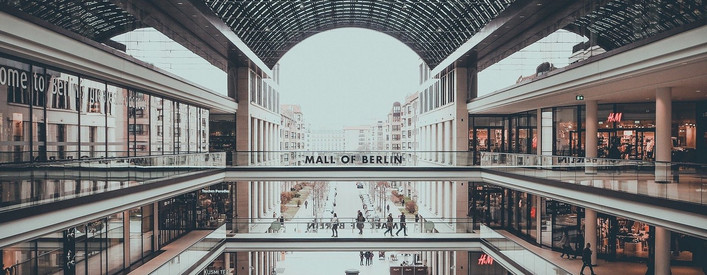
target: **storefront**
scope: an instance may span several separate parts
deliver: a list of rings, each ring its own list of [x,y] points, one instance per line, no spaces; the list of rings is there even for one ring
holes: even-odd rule
[[[235,183],[221,183],[201,189],[197,193],[198,201],[196,207],[196,214],[197,228],[202,229],[215,229],[226,223],[231,223],[234,211],[233,207],[233,203],[236,194],[235,192],[236,188]]]
[[[535,154],[537,151],[537,137],[538,133],[537,126],[537,116],[535,111],[530,111],[511,115],[495,116],[469,116],[469,150],[477,152],[509,152],[525,154]]]
[[[655,119],[656,115],[654,102],[640,103],[602,104],[598,105],[598,157],[607,158],[650,161],[655,159]],[[529,154],[537,153],[537,138],[538,132],[536,111],[509,115],[470,115],[469,150],[477,152],[505,152]],[[673,102],[671,135],[672,139],[672,160],[676,162],[707,162],[707,112],[701,111],[707,108],[707,102]],[[552,155],[583,157],[585,153],[585,139],[586,117],[584,105],[544,108],[542,113],[552,116]],[[545,135],[550,134],[549,128]]]
[[[520,192],[482,183],[469,183],[468,189],[470,198],[468,215],[473,218],[473,223],[482,223],[492,228],[502,228],[515,233],[529,240],[535,241],[538,235],[536,216],[540,214],[537,207],[539,197],[524,192]]]
[[[14,57],[0,54],[0,95],[0,132],[0,163],[115,157],[173,154],[208,151],[209,110],[131,88]]]
[[[468,216],[472,218],[474,223],[482,223],[492,228],[506,230],[528,241],[558,251],[562,250],[561,240],[566,233],[572,253],[579,255],[584,243],[585,217],[583,208],[566,203],[488,184],[471,182],[468,187],[469,197],[469,209]],[[599,213],[597,217],[597,242],[594,246],[598,257],[611,261],[618,260],[623,261],[644,262],[651,258],[654,228],[645,223],[624,218]],[[707,252],[705,240],[673,233],[671,245],[672,261],[679,265],[699,265],[701,257]]]

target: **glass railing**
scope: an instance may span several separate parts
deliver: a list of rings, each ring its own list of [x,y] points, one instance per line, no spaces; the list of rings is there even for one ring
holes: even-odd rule
[[[173,258],[163,264],[152,272],[150,274],[160,275],[183,274],[190,269],[194,269],[199,264],[205,261],[207,257],[225,243],[226,233],[225,227],[222,226],[200,240],[193,244]]]
[[[385,166],[441,166],[445,165],[450,166],[469,166],[473,164],[473,156],[472,152],[460,151],[240,151],[236,152],[230,152],[232,161],[228,163],[231,166],[374,166],[382,167]]]
[[[681,163],[674,162],[670,163],[647,161],[560,156],[544,156],[524,154],[481,152],[479,157],[480,161],[480,167],[515,174],[561,181],[566,183],[575,184],[651,197],[655,197],[698,204],[707,204],[707,164]]]
[[[21,169],[5,166],[0,166],[0,194],[3,198],[0,202],[0,213],[17,209],[116,190],[184,176],[212,169],[225,167],[226,153],[206,153],[179,155],[83,160],[68,162],[37,163],[29,167]]]
[[[506,238],[483,225],[482,226],[481,230],[482,243],[494,252],[499,253],[507,260],[533,274],[546,274],[571,275],[572,273],[561,267],[545,259],[512,240]]]
[[[284,237],[306,238],[315,237],[328,237],[334,234],[334,225],[330,216],[325,218],[294,218],[234,219],[228,222],[230,231],[236,234],[266,233]],[[407,236],[416,237],[428,236],[433,233],[473,233],[479,228],[479,224],[474,224],[472,218],[421,218],[416,221],[413,215],[406,218],[405,229],[401,231],[401,224],[398,217],[394,217],[391,227],[392,234],[398,233],[398,236],[404,236],[407,231]],[[383,217],[369,217],[359,223],[355,217],[339,217],[335,227],[339,237],[352,237],[361,235],[368,236],[373,233],[375,237],[383,237],[389,226]]]

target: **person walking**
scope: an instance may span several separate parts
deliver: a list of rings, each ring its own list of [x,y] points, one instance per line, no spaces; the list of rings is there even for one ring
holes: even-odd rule
[[[401,214],[400,217],[400,227],[396,233],[396,236],[398,236],[400,231],[403,230],[405,236],[407,236],[406,222],[406,218],[404,214]]]
[[[571,253],[571,247],[570,245],[568,233],[565,231],[564,230],[559,244],[561,248],[562,253],[561,254],[561,258],[564,258],[565,254],[567,257],[567,259],[570,259]]]
[[[305,204],[305,209],[309,208],[308,207],[308,201],[305,201],[304,206]]]
[[[364,226],[365,218],[360,210],[359,209],[358,214],[356,220],[356,225],[359,230],[359,234],[363,234],[363,230]]]
[[[334,213],[332,218],[331,221],[332,237],[338,237],[338,225],[339,221],[336,213]]]
[[[364,262],[364,252],[362,251],[360,251],[360,265],[363,266]]]
[[[579,275],[583,275],[584,268],[588,266],[590,269],[592,275],[595,275],[591,262],[592,251],[591,251],[590,247],[591,247],[590,243],[587,243],[586,246],[583,251],[582,256],[583,265]]]
[[[392,231],[393,227],[393,219],[392,214],[389,213],[386,220],[386,224],[387,229],[384,233],[384,237],[386,234],[386,233],[390,232],[390,236],[392,237],[393,235]]]

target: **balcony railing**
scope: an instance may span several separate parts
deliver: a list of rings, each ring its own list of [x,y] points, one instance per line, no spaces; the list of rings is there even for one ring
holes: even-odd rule
[[[225,167],[226,159],[226,153],[199,153],[193,154],[113,158],[52,162],[26,164],[22,167],[18,165],[6,165],[0,166],[0,194],[3,198],[0,202],[0,212],[4,212],[32,206],[92,195],[175,178],[198,172]]]

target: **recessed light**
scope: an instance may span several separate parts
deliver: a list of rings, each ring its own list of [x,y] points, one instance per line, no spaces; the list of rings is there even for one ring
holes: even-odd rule
[[[180,2],[177,2],[178,5],[182,5],[184,3]]]
[[[542,6],[544,4],[540,3],[537,3],[537,6]]]
[[[700,90],[696,90],[696,93],[700,93],[702,91]]]

